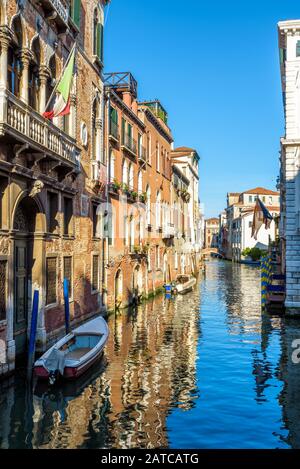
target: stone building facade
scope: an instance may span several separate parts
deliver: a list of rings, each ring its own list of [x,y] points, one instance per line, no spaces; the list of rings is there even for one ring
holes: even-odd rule
[[[87,0],[83,3],[78,0],[39,1],[23,0],[0,0],[0,183],[1,187],[0,264],[0,375],[15,368],[15,359],[25,351],[29,328],[33,290],[39,290],[39,313],[37,339],[38,350],[42,350],[64,329],[64,305],[62,284],[65,277],[69,280],[70,310],[73,325],[101,311],[102,305],[101,284],[104,242],[97,230],[97,206],[102,203],[106,171],[103,148],[104,89],[102,76],[104,7],[107,1]],[[43,116],[47,102],[52,105],[51,95],[76,42],[75,67],[70,98],[70,115],[47,120]]]
[[[219,219],[217,218],[210,218],[205,220],[205,248],[208,249],[212,248],[213,249],[217,249],[218,247],[219,227]]]
[[[286,297],[285,304],[288,315],[300,315],[300,176],[299,172],[300,164],[300,43],[300,20],[279,22],[278,26],[280,61],[285,123],[285,134],[281,141],[281,160],[280,182],[281,204],[281,221],[280,228],[282,255],[282,268],[286,275]]]

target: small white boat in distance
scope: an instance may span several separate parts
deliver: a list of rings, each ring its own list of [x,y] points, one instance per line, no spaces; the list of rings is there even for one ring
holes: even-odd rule
[[[174,289],[174,293],[184,294],[190,291],[192,291],[197,282],[195,277],[188,275],[179,275],[176,279],[176,283]]]
[[[35,375],[41,378],[48,379],[52,385],[60,374],[65,379],[74,379],[80,376],[98,360],[101,356],[109,335],[109,330],[106,322],[103,317],[98,317],[75,329],[56,343],[43,355],[35,362],[34,369]]]

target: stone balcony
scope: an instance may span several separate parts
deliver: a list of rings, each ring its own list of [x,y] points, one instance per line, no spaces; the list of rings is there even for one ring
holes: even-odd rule
[[[24,146],[26,152],[45,156],[48,161],[54,161],[66,172],[79,169],[79,162],[80,150],[76,145],[75,140],[57,127],[8,91],[2,95],[0,101],[0,140],[12,143],[18,143]]]
[[[69,11],[69,1],[61,0],[35,0],[35,2],[44,10],[46,19],[50,19],[55,22],[58,28],[59,32],[64,32],[68,29]]]

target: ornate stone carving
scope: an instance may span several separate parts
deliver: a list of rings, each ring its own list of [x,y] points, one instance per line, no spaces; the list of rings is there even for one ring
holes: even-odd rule
[[[8,255],[10,250],[10,242],[8,238],[6,237],[0,236],[0,254],[4,255]]]
[[[36,180],[33,185],[29,194],[29,197],[34,197],[42,191],[44,187],[44,183],[40,180]]]

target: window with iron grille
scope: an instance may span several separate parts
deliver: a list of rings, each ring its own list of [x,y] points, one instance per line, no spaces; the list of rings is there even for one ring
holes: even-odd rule
[[[93,255],[92,262],[92,290],[95,291],[99,290],[99,256],[97,255]]]
[[[68,198],[69,197],[64,197],[64,234],[67,235],[72,235],[73,233],[72,225],[73,215],[73,204],[72,199]]]
[[[47,258],[46,261],[46,303],[47,305],[51,304],[56,303],[57,299],[57,259],[55,258]]]
[[[7,261],[5,260],[1,260],[0,263],[0,320],[5,320],[6,318],[6,287],[7,267]]]
[[[72,298],[73,292],[72,284],[73,282],[72,262],[72,257],[70,256],[66,257],[64,257],[64,279],[67,279],[68,281],[69,298]]]

